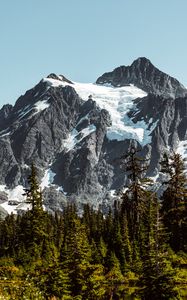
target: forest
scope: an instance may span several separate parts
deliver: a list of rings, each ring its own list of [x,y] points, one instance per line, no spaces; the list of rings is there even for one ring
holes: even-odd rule
[[[153,181],[145,176],[148,166],[146,161],[138,156],[138,150],[132,147],[129,152],[119,159],[119,163],[127,179],[127,185],[117,193],[113,206],[105,214],[100,210],[95,210],[86,203],[83,207],[83,212],[77,211],[76,204],[70,203],[60,212],[50,213],[44,210],[42,193],[38,183],[36,167],[32,164],[31,173],[28,179],[28,187],[25,191],[26,202],[31,204],[31,209],[22,214],[8,216],[0,221],[0,299],[46,300],[98,300],[118,300],[125,299],[138,300],[187,299],[187,179],[185,173],[185,165],[181,155],[174,153],[170,155],[164,154],[160,167],[163,180],[162,185],[163,191],[159,197],[155,190]]]

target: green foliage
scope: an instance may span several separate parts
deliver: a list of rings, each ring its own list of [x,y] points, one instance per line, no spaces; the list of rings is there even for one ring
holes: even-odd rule
[[[162,210],[164,223],[170,236],[169,241],[172,248],[176,251],[185,250],[187,247],[187,179],[184,172],[185,168],[181,155],[175,153],[167,157],[166,153],[161,163],[161,172],[167,175],[168,179],[163,183],[166,185],[166,189],[163,194],[162,199]]]
[[[133,145],[127,154],[121,157],[121,164],[122,168],[126,171],[129,179],[129,183],[126,189],[120,193],[122,204],[122,213],[125,213],[126,215],[129,230],[130,240],[134,242],[139,240],[141,232],[142,225],[142,221],[144,217],[147,212],[146,210],[146,206],[149,197],[151,193],[147,191],[147,187],[151,184],[151,180],[145,177],[146,172],[148,167],[147,161],[137,156],[138,151]]]
[[[157,204],[157,213],[155,223],[151,225],[151,229],[148,233],[147,250],[144,254],[142,265],[142,270],[141,283],[142,287],[141,294],[142,299],[146,300],[151,299],[159,300],[170,299],[181,299],[177,291],[174,287],[175,286],[174,271],[172,268],[170,260],[168,253],[167,245],[165,243],[166,237],[160,216],[159,215],[159,207]]]
[[[120,194],[119,201],[114,202],[114,209],[109,209],[108,214],[104,216],[101,211],[94,211],[89,205],[85,205],[82,217],[78,215],[74,204],[69,204],[62,213],[57,212],[53,215],[43,211],[42,195],[37,182],[36,169],[32,164],[31,173],[28,179],[29,185],[26,191],[27,202],[31,203],[31,210],[17,216],[11,215],[0,221],[0,299],[28,300],[33,299],[77,300],[138,299],[151,299],[156,300],[185,298],[185,287],[187,283],[187,257],[185,244],[186,240],[186,182],[180,157],[176,155],[170,158],[165,156],[162,165],[162,171],[169,176],[166,182],[166,189],[163,195],[162,207],[155,193],[151,192],[149,188],[150,181],[145,176],[147,166],[145,161],[137,156],[137,151],[133,146],[129,153],[123,157],[122,166],[126,171],[129,178],[127,189]]]
[[[42,195],[41,190],[37,181],[36,169],[33,163],[32,162],[31,169],[31,174],[28,178],[28,182],[30,186],[29,187],[28,189],[25,189],[25,194],[27,198],[26,202],[31,204],[32,208],[32,212],[34,213],[38,213],[43,210],[42,203]]]

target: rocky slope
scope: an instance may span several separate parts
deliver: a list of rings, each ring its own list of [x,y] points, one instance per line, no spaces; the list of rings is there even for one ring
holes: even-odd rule
[[[187,91],[177,80],[163,73],[153,66],[150,61],[144,58],[139,58],[129,67],[121,67],[100,77],[95,84],[82,84],[73,82],[60,75],[51,74],[42,80],[33,88],[20,97],[14,106],[4,105],[0,111],[0,143],[1,147],[0,156],[0,207],[10,212],[27,208],[23,203],[13,206],[9,205],[8,200],[15,200],[20,201],[24,200],[23,189],[26,185],[31,163],[35,163],[45,200],[45,204],[50,210],[62,209],[67,201],[76,201],[81,209],[81,203],[89,202],[97,209],[100,205],[104,209],[112,200],[113,191],[118,189],[125,183],[125,175],[116,162],[116,158],[122,155],[129,148],[130,144],[135,143],[142,149],[140,153],[150,159],[150,165],[148,175],[158,177],[159,161],[164,151],[177,150],[185,156],[187,151]]]
[[[159,95],[166,98],[170,97],[173,98],[187,96],[187,92],[185,88],[179,81],[156,68],[147,58],[141,57],[133,62],[131,66],[121,66],[117,68],[111,72],[106,73],[97,79],[96,84],[110,84],[115,87],[120,86],[124,86],[129,84],[133,84],[141,89],[142,89],[148,93]]]

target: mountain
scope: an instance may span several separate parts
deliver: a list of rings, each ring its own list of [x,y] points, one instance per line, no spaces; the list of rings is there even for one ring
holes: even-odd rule
[[[170,97],[173,98],[187,96],[187,92],[185,88],[179,81],[172,77],[164,73],[158,69],[146,58],[141,57],[133,62],[131,66],[122,66],[117,68],[111,72],[106,73],[97,79],[96,84],[110,84],[115,87],[119,87],[124,86],[129,84],[133,84],[139,88],[142,89],[148,93],[159,95],[166,98]]]
[[[46,207],[51,210],[62,209],[68,201],[75,201],[81,210],[82,203],[90,202],[96,209],[100,206],[103,210],[112,203],[115,191],[124,185],[126,178],[123,171],[116,162],[116,159],[126,152],[132,143],[141,148],[141,155],[149,159],[150,165],[147,174],[159,182],[159,161],[162,156],[163,152],[175,150],[180,152],[183,156],[187,156],[187,90],[175,79],[160,71],[146,58],[139,58],[129,67],[122,66],[98,78],[95,84],[86,84],[73,82],[62,75],[50,74],[17,100],[14,106],[4,105],[0,111],[0,208],[9,212],[27,209],[27,205],[24,203],[23,188],[27,186],[27,177],[30,173],[30,168],[32,161],[36,165],[38,176],[44,196]],[[9,205],[14,202],[17,205]]]

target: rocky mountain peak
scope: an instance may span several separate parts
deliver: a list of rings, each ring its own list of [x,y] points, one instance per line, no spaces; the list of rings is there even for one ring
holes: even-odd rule
[[[182,97],[187,95],[187,91],[185,87],[176,79],[161,71],[152,64],[150,60],[144,57],[140,57],[133,62],[130,66],[121,66],[115,69],[111,72],[104,73],[102,76],[97,79],[96,84],[110,84],[116,87],[124,86],[132,84],[143,90],[148,93],[159,95],[165,98],[171,98]]]
[[[138,59],[134,60],[132,64],[130,65],[133,66],[137,66],[135,67],[142,66],[146,66],[150,65],[154,67],[154,65],[152,64],[150,60],[145,57],[139,57]]]
[[[66,82],[70,84],[73,84],[73,82],[68,79],[63,75],[57,75],[54,73],[52,73],[48,75],[47,78],[57,80],[64,82]]]

